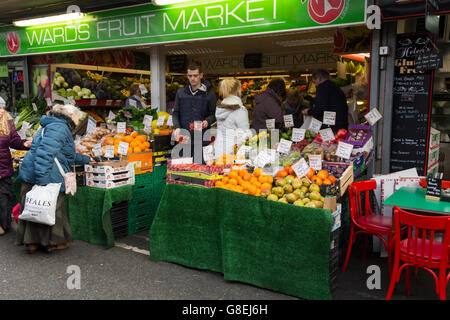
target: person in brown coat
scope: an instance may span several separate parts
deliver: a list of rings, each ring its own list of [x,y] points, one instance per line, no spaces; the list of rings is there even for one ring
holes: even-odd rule
[[[283,113],[281,105],[286,95],[286,86],[284,80],[280,78],[275,78],[270,81],[265,91],[255,96],[255,105],[252,118],[252,128],[256,130],[257,132],[262,129],[267,129],[266,120],[271,119],[275,119],[275,129],[282,129],[284,121],[283,117]]]

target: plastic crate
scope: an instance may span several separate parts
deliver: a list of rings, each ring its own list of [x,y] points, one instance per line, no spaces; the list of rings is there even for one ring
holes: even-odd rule
[[[137,201],[154,198],[153,197],[153,185],[144,185],[146,186],[134,187],[132,190],[132,198],[130,201],[131,203],[135,203]]]
[[[149,217],[148,219],[141,219],[134,221],[130,222],[128,226],[128,235],[130,235],[138,233],[142,231],[149,230],[151,226],[153,219],[153,217]]]
[[[136,214],[146,212],[152,210],[153,206],[152,205],[152,200],[154,199],[151,198],[147,199],[143,199],[132,202],[130,202],[128,212],[128,216],[133,216]]]
[[[153,182],[153,177],[154,175],[152,171],[151,173],[147,173],[138,175],[135,176],[135,183],[134,188],[138,187],[143,186],[151,185]]]

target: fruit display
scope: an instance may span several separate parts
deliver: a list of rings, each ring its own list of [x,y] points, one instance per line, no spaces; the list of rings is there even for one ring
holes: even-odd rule
[[[349,128],[348,133],[346,137],[345,142],[349,143],[355,146],[361,147],[362,146],[370,139],[371,135],[371,128],[372,127],[368,126],[350,125]]]
[[[114,120],[108,122],[114,124],[118,122],[125,122],[129,125],[134,127],[138,129],[143,129],[144,125],[143,121],[146,114],[147,115],[152,116],[154,120],[158,114],[156,109],[147,108],[145,109],[139,109],[132,107],[126,107],[119,110],[115,116]]]
[[[317,135],[313,133],[309,130],[306,130],[304,139],[301,141],[304,141],[310,143],[313,141],[316,136]],[[280,138],[287,140],[291,140],[292,138],[292,129],[289,129],[289,130],[282,132]]]
[[[272,184],[274,180],[272,176],[266,175],[262,173],[262,169],[258,168],[251,173],[246,169],[232,170],[225,176],[220,180],[216,181],[215,187],[237,192],[254,196],[265,196],[269,195],[272,188]]]
[[[288,177],[276,180],[275,185],[271,190],[270,194],[266,196],[266,200],[276,201],[297,206],[313,208],[323,208],[324,202],[324,197],[320,193],[320,187],[314,183],[307,177],[301,178],[295,178],[292,176],[286,176]]]

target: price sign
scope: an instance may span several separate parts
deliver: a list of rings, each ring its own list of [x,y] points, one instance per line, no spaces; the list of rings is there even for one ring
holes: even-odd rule
[[[252,150],[252,147],[248,146],[244,146],[246,145],[242,146],[241,146],[237,152],[236,155],[240,156],[244,156]]]
[[[38,111],[37,105],[34,103],[32,103],[33,110],[36,112]]]
[[[131,119],[132,117],[131,113],[127,111],[124,111],[123,113],[124,117],[127,117],[125,118]]]
[[[117,125],[117,133],[125,133],[126,127],[126,122],[118,122]]]
[[[21,130],[25,131],[31,127],[31,126],[28,122],[24,121],[22,122],[22,126]]]
[[[194,130],[197,131],[202,131],[202,121],[194,121]]]
[[[112,106],[113,100],[106,100],[105,105],[108,106]]]
[[[137,107],[136,102],[136,101],[132,99],[128,99],[129,106]]]
[[[271,130],[274,129],[275,129],[275,119],[267,119],[266,121],[266,125],[267,129]]]
[[[294,122],[293,115],[291,114],[289,114],[284,116],[284,123],[286,128],[289,128],[294,127]]]
[[[94,132],[96,129],[96,123],[95,119],[90,116],[89,115],[88,120],[86,132],[87,133],[89,134]]]
[[[209,161],[214,160],[214,150],[213,145],[209,145],[205,147],[203,147],[203,157],[205,162]]]
[[[255,166],[259,168],[264,168],[264,166],[268,163],[270,163],[272,159],[271,155],[264,150],[258,154],[255,160]]]
[[[372,126],[382,118],[382,116],[376,108],[374,109],[373,109],[368,113],[364,116],[370,125]]]
[[[336,155],[345,159],[349,159],[353,150],[353,145],[351,144],[346,143],[342,142],[339,142],[338,147],[336,153]]]
[[[334,134],[331,128],[327,128],[327,129],[320,130],[320,132],[319,132],[323,141],[330,141],[335,139]]]
[[[102,156],[102,150],[101,143],[98,143],[93,146],[92,152],[95,157],[99,157]]]
[[[308,160],[309,158],[309,164],[310,168],[314,169],[314,170],[318,171],[322,170],[322,156],[320,155],[309,155]]]
[[[153,116],[149,115],[145,115],[143,121],[144,125],[148,125],[147,124],[151,126],[151,124],[153,120]]]
[[[323,124],[328,125],[334,126],[336,121],[336,112],[334,112],[324,111],[323,122]]]
[[[23,127],[21,130],[17,132],[19,136],[22,140],[25,140],[26,139],[26,135],[23,129]]]
[[[129,143],[128,143],[121,141],[118,146],[118,148],[117,153],[123,155],[127,155],[129,146]]]
[[[292,145],[292,141],[286,140],[285,139],[281,139],[277,149],[277,151],[281,153],[288,154],[290,150]]]
[[[91,101],[90,105],[93,106],[97,106],[97,100],[95,99],[91,99]]]
[[[116,117],[116,115],[111,111],[109,111],[108,117],[110,120],[114,120]]]
[[[294,128],[292,132],[292,136],[291,140],[294,142],[298,142],[304,140],[306,132],[306,129],[304,129]]]
[[[312,118],[309,128],[310,131],[314,133],[318,133],[320,130],[322,126],[322,122],[314,118]]]
[[[107,158],[113,158],[114,156],[114,146],[108,145],[107,145],[105,149],[105,153],[104,157]]]
[[[157,120],[157,126],[163,126],[165,121],[165,118],[167,117],[163,116],[159,116]]]
[[[303,177],[309,172],[310,168],[306,162],[304,158],[301,159],[293,165],[292,164],[292,168],[296,174],[298,178],[302,178]]]
[[[51,107],[53,104],[51,98],[47,97],[49,98],[46,98],[47,106]]]
[[[71,97],[68,97],[68,103],[72,105],[75,105],[76,103],[76,102],[73,96],[69,96]]]
[[[169,116],[167,122],[167,126],[172,127],[173,127],[173,121],[172,116]]]
[[[148,91],[144,84],[140,84],[142,85],[139,85],[140,90],[142,95],[144,95],[148,93]]]

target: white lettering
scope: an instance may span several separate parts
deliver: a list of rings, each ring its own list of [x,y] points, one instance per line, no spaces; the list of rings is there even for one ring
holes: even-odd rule
[[[256,2],[260,2],[264,0],[251,0],[247,2],[247,22],[254,22],[264,20],[264,18],[250,19],[250,14],[251,12],[264,11],[264,8],[262,8],[250,9],[250,4]]]
[[[122,25],[121,20],[117,19],[113,20],[108,21],[108,26],[109,38],[111,38],[111,35],[112,31],[119,31],[119,36],[122,37]],[[119,23],[117,24],[119,25],[113,28],[110,26],[115,23]]]
[[[201,24],[203,28],[204,27],[206,26],[204,24],[197,9],[195,7],[191,14],[188,24],[187,23],[186,29],[189,29],[190,25],[197,24]],[[197,16],[198,20],[194,22],[193,23],[194,13]]]
[[[43,42],[44,44],[49,41],[53,43],[55,42],[53,40],[49,29],[46,29],[45,32],[44,38]]]
[[[277,17],[277,3],[276,1],[278,0],[274,0],[273,5],[273,19],[276,19]]]
[[[376,5],[371,5],[367,7],[367,13],[368,15],[366,24],[368,29],[372,30],[375,29],[381,29],[381,12],[380,8]]]
[[[55,44],[57,42],[57,38],[62,38],[62,43],[64,43],[64,29],[61,27],[55,27],[53,30],[53,39]],[[60,33],[57,33],[57,31],[60,31]]]
[[[66,272],[70,274],[72,274],[67,280],[66,284],[68,289],[70,290],[77,289],[81,289],[81,274],[80,267],[75,265],[72,265],[68,267]]]
[[[89,40],[90,37],[89,26],[88,24],[82,24],[78,26],[79,40],[85,41],[83,40]],[[85,27],[88,29],[84,31],[83,32],[82,28]],[[86,35],[85,37],[80,36],[83,34],[87,34]]]
[[[211,19],[220,19],[220,25],[223,25],[223,12],[224,14],[223,7],[221,6],[212,6],[210,7],[206,7],[205,12],[205,17],[206,27],[208,27],[208,20]],[[217,9],[216,8],[220,9],[220,13],[219,15],[211,16],[209,14],[209,10],[213,9]]]
[[[98,22],[97,25],[97,39],[100,39],[100,35],[99,35],[101,31],[107,31],[107,29],[105,28],[101,28],[100,26],[101,24],[105,24],[108,22],[104,21],[100,21],[102,22]]]
[[[164,20],[163,21],[163,29],[165,33],[166,31],[166,18],[173,30],[174,32],[177,28],[179,23],[180,23],[181,19],[183,19],[183,28],[184,30],[186,25],[185,22],[185,10],[182,10],[175,25],[175,27],[172,23],[172,22],[166,12],[163,15]]]
[[[39,39],[35,31],[32,32],[32,36],[30,40],[29,34],[30,33],[26,32],[30,46],[33,46],[34,44],[35,39],[38,45],[40,45],[42,40],[43,29],[42,31],[41,29]]]
[[[147,35],[150,31],[150,25],[149,18],[151,18],[155,16],[153,13],[152,15],[142,16],[141,19],[146,19],[147,23]],[[140,28],[139,33],[141,33],[141,29]]]
[[[77,40],[77,30],[76,26],[66,26],[65,29],[65,41],[68,42],[72,42]],[[68,29],[74,29],[75,31],[75,35],[73,39],[69,39],[68,37],[69,31],[68,33]]]
[[[234,13],[244,2],[245,1],[241,1],[232,11],[229,11],[228,2],[226,5],[226,23],[227,25],[229,21],[228,18],[230,15],[234,16],[236,20],[241,21],[239,22],[245,23],[245,21],[243,20],[238,16]]]
[[[375,265],[372,265],[368,267],[366,272],[367,274],[371,274],[367,280],[366,285],[367,283],[367,288],[370,290],[378,289],[379,291],[381,288],[381,271],[379,266]]]
[[[127,33],[126,30],[126,26],[127,24],[125,23],[125,19],[122,19],[123,31],[124,36],[132,36],[136,34],[137,32],[137,19],[135,16],[134,21],[134,31],[130,33]]]

